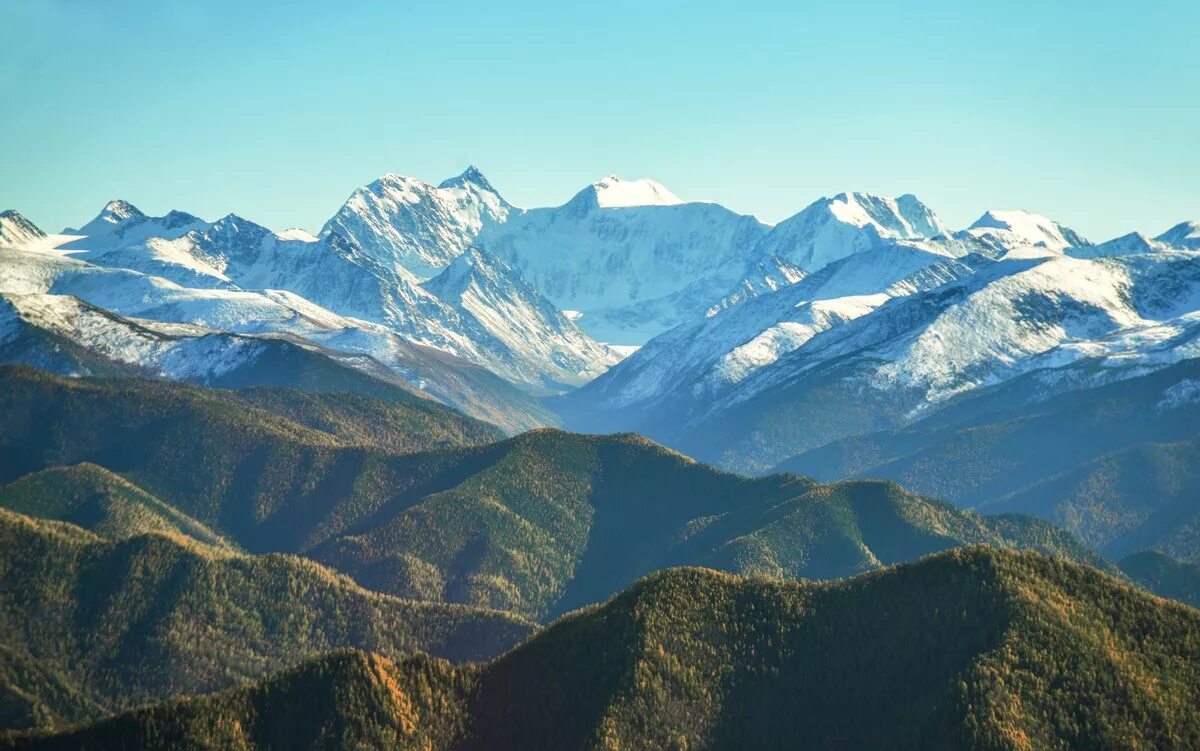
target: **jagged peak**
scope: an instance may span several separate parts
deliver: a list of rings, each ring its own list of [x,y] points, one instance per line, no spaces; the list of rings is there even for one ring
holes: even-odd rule
[[[394,172],[387,172],[375,180],[368,184],[357,189],[356,192],[369,191],[378,191],[383,188],[387,187],[398,186],[409,188],[415,187],[429,189],[434,188],[430,184],[418,178]]]
[[[910,239],[930,237],[946,234],[948,230],[934,211],[913,194],[907,193],[894,198],[868,192],[853,191],[838,193],[831,197],[824,197],[812,203],[793,218],[830,214],[840,222],[860,227],[871,227],[879,231],[882,235]]]
[[[46,237],[45,233],[32,222],[17,211],[11,209],[0,212],[0,244],[16,246],[22,245]]]
[[[138,218],[145,217],[145,214],[128,201],[121,199],[115,199],[108,202],[101,211],[99,218],[106,218],[110,221],[124,221],[133,218]]]
[[[473,165],[469,165],[462,173],[455,177],[449,178],[441,182],[437,187],[440,189],[447,189],[461,187],[468,184],[473,185],[483,190],[498,194],[498,192],[481,172]]]

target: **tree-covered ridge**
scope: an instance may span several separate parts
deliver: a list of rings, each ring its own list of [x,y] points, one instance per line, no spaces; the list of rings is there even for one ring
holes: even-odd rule
[[[313,428],[313,410],[305,410],[306,424],[232,400],[227,393],[161,382],[66,380],[32,370],[5,370],[0,407],[10,417],[0,428],[0,449],[12,470],[30,472],[57,465],[94,462],[117,473],[250,552],[298,552],[347,573],[368,588],[411,598],[467,603],[542,618],[605,599],[650,571],[676,565],[702,565],[738,572],[814,578],[842,577],[962,544],[981,543],[1032,548],[1104,566],[1097,558],[1055,528],[1023,517],[981,517],[882,483],[860,482],[825,485],[787,474],[755,479],[721,472],[634,435],[589,436],[544,429],[492,444],[412,453],[388,450]]]
[[[66,467],[54,467],[24,476],[0,488],[0,507],[19,513],[40,518],[69,522],[106,537],[123,538],[152,533],[189,537],[216,547],[229,548],[230,544],[212,530],[116,474],[94,464],[83,463]]]
[[[153,534],[109,540],[67,523],[43,521],[0,509],[0,715],[0,728],[54,726],[101,718],[113,712],[179,694],[209,691],[265,675],[335,647],[357,647],[395,656],[417,650],[457,660],[475,660],[499,654],[529,633],[533,625],[514,615],[456,605],[413,602],[371,592],[309,560],[286,555],[248,556],[201,543],[189,535]]]
[[[485,665],[460,668],[422,658],[393,661],[359,653],[335,654],[253,686],[143,709],[68,734],[21,741],[31,748],[415,748],[451,751],[521,749],[770,749],[795,747],[798,739],[813,748],[945,749],[1188,748],[1200,744],[1200,673],[1200,611],[1154,598],[1089,567],[1032,553],[971,546],[833,583],[787,582],[687,568],[654,573],[605,604],[564,617],[517,648]]]
[[[410,453],[433,449],[486,444],[505,437],[503,432],[495,426],[473,419],[428,399],[412,397],[399,401],[384,401],[352,392],[322,393],[292,389],[258,387],[242,389],[232,393],[237,400],[306,426],[335,436],[348,443],[372,446],[398,453]]]
[[[1124,557],[1118,564],[1122,572],[1131,580],[1160,596],[1177,600],[1195,607],[1200,607],[1200,565],[1174,559],[1157,551],[1144,551]]]

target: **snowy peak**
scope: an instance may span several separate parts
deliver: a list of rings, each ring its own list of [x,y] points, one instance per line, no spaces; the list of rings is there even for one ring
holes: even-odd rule
[[[189,213],[173,210],[160,217],[148,216],[127,201],[115,200],[109,202],[95,218],[77,230],[70,229],[64,230],[65,234],[83,236],[60,247],[69,250],[94,250],[133,246],[152,238],[176,239],[195,229],[204,228],[208,226],[203,220]]]
[[[1176,225],[1154,239],[1174,248],[1190,250],[1200,250],[1200,222],[1188,221]]]
[[[1067,255],[1078,258],[1088,258],[1117,257],[1158,252],[1169,249],[1169,245],[1137,232],[1133,232],[1097,245],[1086,245],[1071,247],[1065,251]]]
[[[420,279],[427,279],[437,274],[472,244],[485,226],[504,221],[512,208],[473,166],[461,175],[446,181],[437,187],[415,178],[390,173],[356,191],[322,229],[321,236],[337,234],[364,253],[396,271],[402,270]]]
[[[437,187],[442,190],[472,186],[482,190],[494,193],[499,196],[498,192],[480,171],[473,165],[469,165],[465,171],[456,177],[447,179],[440,183]]]
[[[910,230],[917,236],[931,238],[945,235],[949,233],[949,229],[936,214],[936,213],[912,194],[905,194],[895,198],[898,214],[907,223]]]
[[[297,227],[292,227],[275,233],[276,237],[284,241],[295,241],[309,243],[314,243],[318,241],[317,237],[307,230]]]
[[[624,208],[646,206],[666,206],[682,204],[681,200],[659,183],[650,179],[624,180],[614,175],[609,175],[588,186],[573,197],[568,205],[584,208]]]
[[[762,256],[778,255],[809,273],[853,254],[900,242],[916,242],[947,234],[947,228],[932,210],[910,194],[892,198],[865,193],[841,193],[831,198],[822,198],[776,226],[760,243],[759,250]]]
[[[912,194],[906,194],[897,198],[890,198],[867,193],[840,193],[832,199],[824,199],[829,212],[841,221],[861,227],[872,226],[882,235],[901,239],[920,239],[945,234],[947,230],[936,214]]]
[[[95,218],[77,230],[67,229],[65,234],[80,234],[89,236],[104,235],[111,233],[114,229],[128,222],[144,220],[147,216],[128,201],[117,199],[108,202]]]
[[[19,248],[46,237],[44,232],[14,209],[0,212],[0,247],[6,247]]]
[[[1069,247],[1084,246],[1091,243],[1069,228],[1042,215],[1020,210],[988,210],[967,229],[967,233],[977,238],[994,240],[1010,251],[1023,247],[1041,248],[1059,253]]]
[[[132,218],[139,218],[146,215],[130,203],[124,200],[118,199],[106,204],[97,219],[102,219],[114,224],[119,223]]]
[[[205,229],[192,230],[189,235],[192,241],[204,249],[229,258],[240,257],[247,261],[253,258],[262,247],[265,239],[274,235],[265,227],[231,213],[213,223]]]

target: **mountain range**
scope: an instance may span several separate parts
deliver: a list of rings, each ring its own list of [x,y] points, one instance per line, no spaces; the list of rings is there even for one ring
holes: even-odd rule
[[[1180,246],[1143,254],[1081,258],[1059,252],[1046,239],[996,254],[996,247],[968,246],[973,230],[960,236],[866,251],[847,256],[774,293],[712,310],[707,316],[663,334],[599,378],[561,400],[557,407],[568,427],[586,430],[637,430],[691,454],[733,469],[762,470],[794,454],[860,433],[899,427],[938,412],[976,389],[996,386],[1030,373],[1039,373],[1042,397],[1120,379],[1197,356],[1195,342],[1200,301],[1200,256]]]
[[[882,741],[862,728],[885,726],[894,747],[925,744],[982,747],[1018,731],[1049,748],[1118,737],[1191,737],[1189,665],[1200,653],[1197,611],[1142,595],[1115,577],[1126,577],[1182,600],[1195,598],[1195,568],[1155,553],[1132,555],[1116,567],[1052,524],[1019,514],[981,515],[878,481],[819,482],[787,473],[756,479],[720,472],[636,436],[583,436],[547,429],[514,437],[415,394],[388,403],[365,395],[267,387],[225,390],[159,380],[63,377],[19,366],[0,366],[0,515],[3,640],[0,651],[0,743],[46,748],[387,745],[458,748],[603,747],[607,745],[774,747],[796,731],[875,746]],[[1102,722],[1079,726],[1077,697],[1108,697]],[[870,689],[857,677],[870,664],[898,683]],[[1073,667],[1065,674],[1038,672],[1057,689],[1026,678],[1031,664]],[[223,692],[138,710],[137,705],[215,689]],[[939,709],[920,713],[896,699],[902,684],[918,703]],[[864,705],[883,713],[871,724],[852,720]],[[765,711],[769,696],[803,712]],[[806,674],[845,677],[820,683],[821,701]],[[1168,692],[1138,692],[1149,680],[1172,685]]]
[[[369,589],[409,598],[501,609],[541,620],[606,598],[644,574],[672,565],[704,565],[733,572],[834,579],[962,544],[982,543],[1035,549],[1103,567],[1110,565],[1052,525],[1024,516],[983,517],[889,484],[872,482],[821,484],[786,473],[756,480],[718,471],[635,436],[581,436],[548,429],[493,443],[447,409],[435,414],[391,404],[393,429],[381,440],[362,437],[380,418],[348,396],[316,397],[280,388],[233,392],[137,380],[64,379],[12,366],[0,368],[0,410],[10,417],[0,429],[1,482],[27,483],[31,474],[88,463],[112,470],[148,496],[170,499],[171,506],[195,524],[252,553],[298,553],[347,574]],[[79,524],[80,516],[51,513],[28,502],[14,509]],[[0,504],[21,492],[0,492]],[[450,447],[425,447],[434,440]]]
[[[118,199],[80,227],[48,235],[15,211],[0,212],[0,712],[0,746],[59,748],[779,748],[804,738],[817,747],[976,748],[1187,747],[1197,745],[1200,569],[1200,224],[1186,221],[1152,238],[1135,232],[1096,245],[1058,221],[1026,211],[988,210],[966,229],[952,229],[916,197],[845,193],[818,199],[774,226],[711,202],[685,202],[655,180],[603,177],[557,207],[515,207],[475,168],[436,184],[392,173],[355,190],[319,231],[272,230],[233,214],[212,222],[179,210],[153,217]]]
[[[177,210],[152,218],[125,201],[114,201],[83,227],[48,236],[12,210],[1,215],[0,359],[72,374],[151,376],[217,386],[288,385],[378,396],[407,389],[496,425],[509,434],[552,425],[585,432],[635,432],[724,469],[760,474],[792,459],[812,476],[841,480],[839,465],[813,467],[842,442],[923,426],[984,394],[997,422],[1069,395],[1139,376],[1200,356],[1200,225],[1186,221],[1152,238],[1133,233],[1095,245],[1064,224],[1031,212],[988,210],[967,229],[953,230],[916,197],[844,193],[818,200],[773,227],[713,203],[684,202],[655,180],[603,177],[558,207],[524,209],[510,204],[476,168],[436,185],[391,173],[355,191],[316,235],[295,229],[277,233],[232,214],[212,223]],[[1029,498],[1015,507],[1069,527],[1103,549],[1083,521],[1036,495],[1038,483],[1095,483],[1097,470],[1059,462],[1055,474],[1022,474]],[[917,482],[884,469],[883,458],[848,470],[854,476],[898,479],[940,494],[932,471]],[[943,494],[966,508],[999,502],[989,496],[947,488]],[[1186,546],[1145,538],[1169,553],[1191,558]],[[1144,440],[1179,440],[1164,433]]]

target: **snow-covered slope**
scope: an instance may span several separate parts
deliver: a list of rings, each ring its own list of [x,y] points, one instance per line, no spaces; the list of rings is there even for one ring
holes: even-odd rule
[[[97,321],[109,326],[113,320],[136,320],[138,331],[153,326],[181,328],[163,330],[165,335],[176,336],[188,331],[223,337],[222,341],[245,343],[247,336],[284,338],[380,378],[379,368],[387,368],[387,380],[400,380],[472,415],[515,431],[552,423],[554,418],[534,400],[485,369],[438,350],[414,344],[383,325],[339,315],[289,291],[278,290],[251,291],[225,288],[185,288],[169,280],[126,269],[107,268],[45,252],[0,250],[0,292],[36,300],[44,298],[48,307],[61,297],[87,306],[92,315],[80,320]],[[100,326],[99,339],[70,336],[81,347],[109,358],[104,340],[123,342],[130,338],[119,325],[112,332]],[[175,377],[176,370],[155,365],[149,353],[143,358],[154,376]],[[136,349],[119,361],[133,366],[141,356]]]
[[[958,260],[908,245],[890,245],[849,255],[773,292],[752,296],[711,309],[706,315],[660,335],[597,380],[561,400],[559,407],[575,428],[590,430],[616,426],[634,428],[627,421],[653,421],[660,413],[667,422],[682,413],[702,412],[707,404],[730,391],[755,372],[772,364],[785,354],[799,348],[820,332],[867,314],[892,297],[910,295],[971,274],[975,264],[990,262],[981,256]]]
[[[233,334],[197,326],[123,317],[66,295],[0,293],[0,361],[31,365],[65,375],[130,375],[188,381],[221,386],[285,385],[317,390],[352,391],[377,396],[396,390],[422,394],[514,433],[555,423],[553,417],[533,399],[487,371],[433,349],[414,346],[397,337],[370,337],[356,328],[331,333],[328,345],[290,334]],[[378,353],[388,359],[387,365],[370,353]]]
[[[984,243],[1011,251],[1023,249],[1035,249],[1059,254],[1068,248],[1089,245],[1088,241],[1069,228],[1044,216],[1020,210],[1003,211],[990,209],[965,231],[966,234]]]
[[[71,296],[44,294],[17,294],[0,292],[0,350],[4,362],[20,362],[74,375],[129,373],[211,383],[237,369],[249,366],[264,353],[264,343],[254,338],[222,334],[202,327],[123,318]]]
[[[947,234],[948,230],[935,213],[912,195],[891,198],[862,193],[842,193],[830,198],[822,198],[773,228],[759,244],[758,256],[776,255],[810,273],[849,255],[894,244],[898,241],[917,241]]]
[[[1159,242],[1174,248],[1189,250],[1200,250],[1200,221],[1187,221],[1173,227],[1154,239]]]
[[[0,211],[0,247],[21,248],[41,240],[46,237],[45,233],[18,212],[14,210]]]
[[[161,217],[150,217],[125,200],[115,200],[109,202],[95,218],[77,230],[68,228],[62,234],[80,236],[77,240],[67,242],[60,246],[64,251],[101,250],[134,245],[149,238],[173,239],[182,236],[190,230],[202,227],[206,224],[198,217],[179,211],[172,211]]]
[[[584,331],[603,342],[637,345],[691,316],[699,314],[726,296],[759,259],[753,249],[767,228],[753,218],[710,203],[682,203],[666,189],[650,180],[625,181],[609,176],[585,188],[563,206],[512,213],[506,222],[485,227],[478,238],[481,247],[511,264],[559,309],[579,312],[578,324]]]
[[[1068,255],[1078,258],[1091,258],[1114,257],[1150,253],[1171,249],[1170,245],[1148,237],[1138,232],[1133,232],[1105,242],[1093,245],[1084,245],[1069,247],[1064,252]]]
[[[742,381],[737,387],[683,422],[678,434],[703,436],[693,451],[746,469],[863,430],[899,425],[935,411],[960,394],[1006,381],[1031,371],[1052,370],[1061,374],[1063,391],[1075,387],[1070,380],[1097,371],[1117,377],[1131,364],[1140,372],[1196,355],[1196,337],[1200,332],[1200,253],[1172,252],[1090,260],[1066,257],[1016,258],[991,263],[962,278],[913,295],[892,298],[869,313],[822,332]]]
[[[477,248],[471,248],[456,259],[440,274],[422,286],[442,301],[476,320],[493,336],[514,351],[520,351],[525,359],[543,362],[545,372],[559,372],[567,385],[576,386],[595,378],[621,359],[615,352],[585,335],[577,326],[504,262]]]
[[[432,277],[468,248],[485,227],[503,221],[512,209],[475,167],[469,167],[464,173],[435,187],[415,178],[390,173],[355,191],[341,208],[324,226],[321,235],[339,234],[396,273],[408,272],[420,280]]]
[[[479,303],[469,308],[445,301],[421,287],[414,276],[373,245],[372,250],[329,229],[318,240],[294,239],[232,214],[210,224],[178,211],[161,218],[147,216],[125,201],[114,201],[94,220],[65,240],[57,250],[74,258],[110,268],[136,270],[193,289],[237,291],[283,290],[334,313],[379,325],[413,342],[437,348],[487,368],[508,380],[538,393],[552,393],[587,381],[617,359],[611,351],[586,337],[572,325],[562,327],[553,308],[506,265],[491,272],[491,302],[500,304],[507,293],[527,300],[526,321],[550,339],[532,341],[496,335],[491,323],[499,317],[496,311],[484,311]],[[437,190],[448,195],[476,191],[482,178],[472,171]],[[82,232],[96,231],[95,238]]]
[[[1093,385],[1099,379],[1161,367],[1193,355],[1200,332],[1200,253],[1188,250],[1200,235],[1195,224],[1183,223],[1152,240],[1136,233],[1094,246],[1063,225],[1027,212],[988,212],[967,231],[950,232],[914,198],[885,199],[859,194],[844,194],[817,202],[775,228],[760,242],[761,249],[796,265],[798,280],[776,287],[744,284],[705,313],[655,338],[597,380],[554,403],[569,427],[582,430],[637,430],[701,458],[746,471],[767,467],[772,461],[856,432],[887,429],[936,412],[961,395],[1033,372],[1055,373],[1061,390]]]

